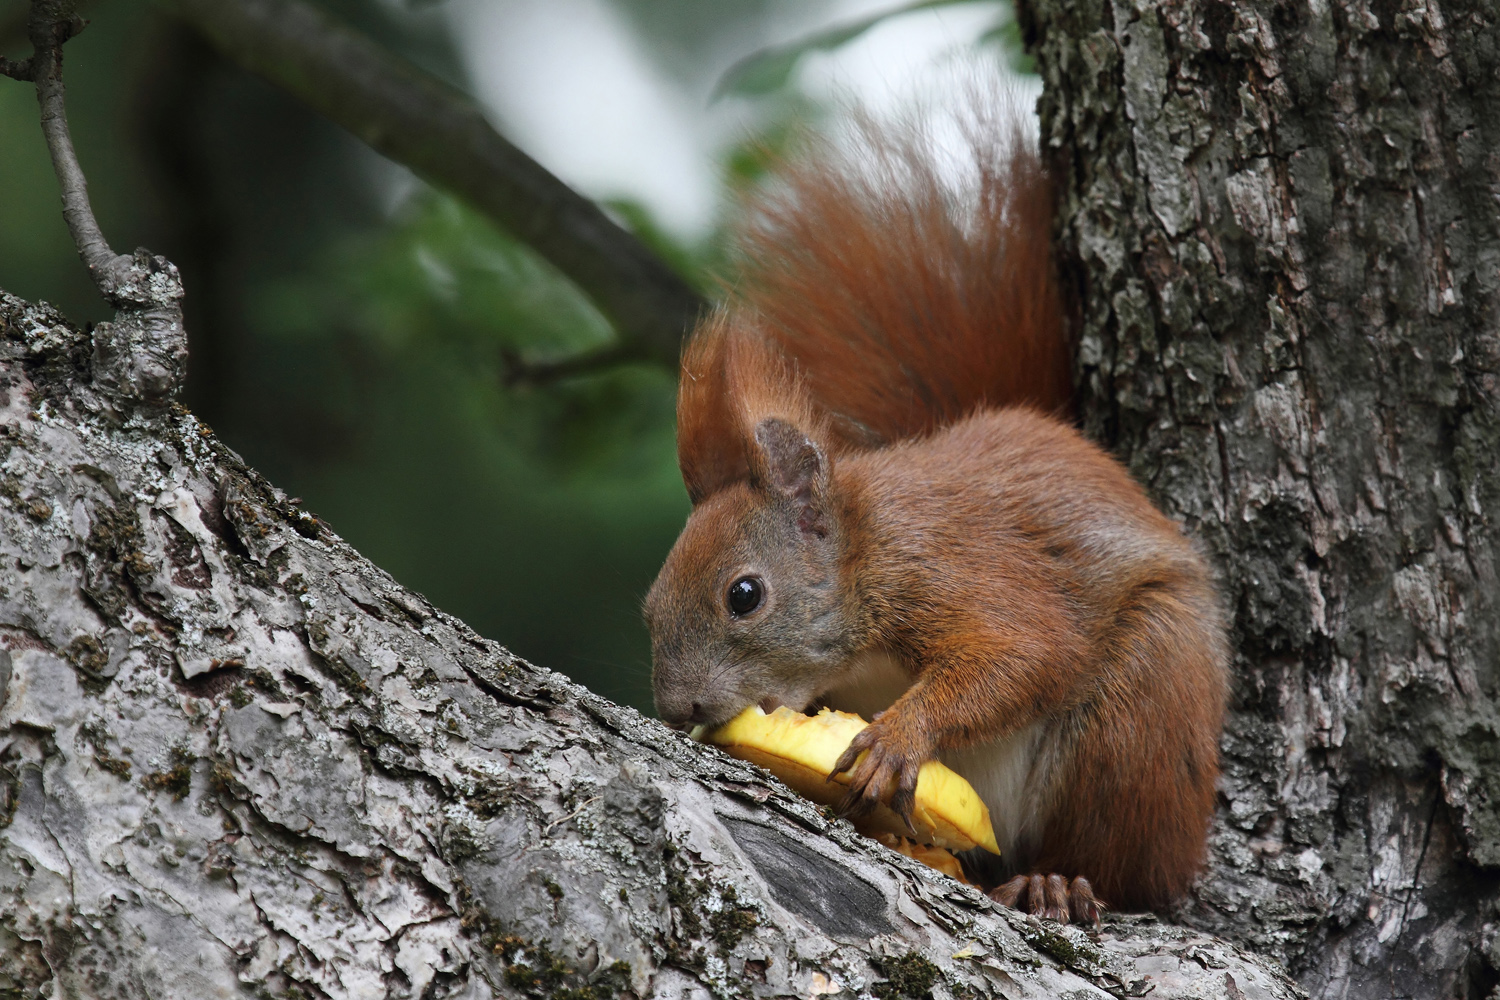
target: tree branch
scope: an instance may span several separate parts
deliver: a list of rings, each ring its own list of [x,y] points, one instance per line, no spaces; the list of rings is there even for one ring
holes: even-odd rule
[[[30,7],[28,2],[16,2],[0,15],[0,53],[28,42],[28,26],[30,18]],[[29,59],[17,61],[0,56],[0,75],[31,82]],[[77,13],[87,12],[98,0],[75,0],[74,6]]]
[[[538,362],[529,362],[512,352],[505,352],[502,356],[504,379],[507,386],[526,385],[546,385],[561,379],[591,374],[616,368],[624,364],[649,360],[640,350],[629,344],[618,344],[574,356]]]
[[[123,277],[122,271],[130,266],[130,258],[117,255],[110,248],[93,214],[87,191],[87,183],[72,143],[65,110],[65,89],[62,78],[62,45],[84,27],[70,0],[34,0],[28,24],[28,35],[34,49],[29,68],[29,77],[35,83],[41,111],[41,125],[61,191],[64,218],[80,254],[101,294],[113,304]]]
[[[611,321],[627,349],[675,369],[681,338],[704,306],[701,297],[636,238],[495,131],[473,99],[299,0],[159,0],[160,4],[196,27],[218,48],[244,68],[271,81],[384,154],[433,183],[459,195],[529,245],[578,285]]]
[[[118,255],[110,248],[96,220],[88,198],[86,179],[72,143],[66,115],[61,49],[66,41],[80,32],[85,23],[78,17],[74,0],[32,0],[27,27],[34,54],[20,63],[5,59],[0,66],[5,75],[35,83],[40,110],[40,121],[60,188],[64,218],[80,254],[99,292],[117,310],[114,322],[100,324],[94,329],[92,365],[96,382],[115,400],[160,405],[174,398],[186,369],[186,338],[180,304],[183,291],[175,266],[140,249],[132,256]]]
[[[854,832],[760,771],[518,659],[399,585],[261,479],[188,413],[162,408],[128,424],[96,421],[76,405],[92,391],[70,359],[89,338],[50,310],[0,294],[0,381],[12,395],[0,412],[9,475],[0,496],[0,870],[6,879],[0,922],[0,996],[131,996],[143,981],[163,1000],[248,994],[355,1000],[435,996],[532,1000],[726,996],[1002,1000],[1019,995],[1214,1000],[1296,1000],[1296,988],[1272,967],[1206,935],[1150,920],[1110,915],[1097,935],[1023,916]]]

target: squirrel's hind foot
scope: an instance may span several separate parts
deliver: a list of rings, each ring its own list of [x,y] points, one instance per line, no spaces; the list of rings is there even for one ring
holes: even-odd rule
[[[1070,880],[1056,873],[1047,875],[1037,874],[1017,876],[989,891],[990,898],[1005,905],[1042,918],[1067,923],[1099,925],[1100,911],[1106,907],[1094,894],[1091,884],[1085,877],[1077,876]]]

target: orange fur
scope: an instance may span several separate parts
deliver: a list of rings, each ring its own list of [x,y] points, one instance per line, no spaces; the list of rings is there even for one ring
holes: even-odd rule
[[[864,121],[853,149],[840,154],[825,146],[810,160],[786,165],[775,186],[751,203],[737,238],[741,266],[729,309],[718,312],[694,335],[684,356],[678,410],[680,467],[695,499],[744,474],[742,415],[730,415],[729,399],[768,399],[767,369],[783,370],[764,349],[772,344],[795,371],[811,376],[795,388],[827,420],[827,444],[838,449],[887,443],[931,431],[982,406],[1026,405],[1064,416],[1071,408],[1071,359],[1050,249],[1051,186],[1039,161],[1017,125],[987,119],[973,124],[969,138],[976,176],[973,191],[953,192],[924,148],[924,132],[913,125],[890,133]],[[757,362],[734,364],[731,350],[760,344]]]
[[[976,781],[1013,757],[1020,777],[992,779],[989,805],[1010,832],[1003,876],[1032,870],[1058,876],[1007,882],[996,896],[1053,915],[1096,914],[1094,894],[1116,908],[1157,908],[1185,891],[1201,860],[1217,770],[1217,743],[1226,691],[1224,631],[1208,569],[1176,525],[1159,513],[1121,467],[1060,419],[1070,403],[1069,350],[1048,247],[1051,199],[1037,158],[1014,133],[993,123],[972,135],[979,185],[966,196],[949,189],[912,128],[884,134],[866,124],[858,152],[787,167],[781,183],[754,206],[740,240],[744,264],[731,304],[703,324],[685,351],[679,401],[679,459],[695,510],[647,599],[658,710],[671,722],[720,722],[754,702],[870,704],[874,685],[890,681],[870,665],[895,659],[899,683],[839,764],[851,773],[850,811],[884,800],[907,809],[921,762],[963,752]],[[749,577],[763,585],[764,601],[744,614],[726,608],[727,587]]]
[[[693,335],[683,355],[677,408],[679,458],[686,486],[694,503],[732,482],[754,479],[753,427],[763,418],[775,416],[811,430],[823,431],[825,420],[793,366],[765,339],[748,334],[722,309],[706,320]]]
[[[874,737],[921,762],[940,750],[996,741],[1039,719],[1049,727],[1044,744],[1061,760],[1048,791],[1033,801],[1008,805],[1045,812],[1027,864],[1041,871],[1086,876],[1108,904],[1131,909],[1159,907],[1184,892],[1199,865],[1215,795],[1218,738],[1225,695],[1223,628],[1206,568],[1175,525],[1154,509],[1120,466],[1064,424],[1031,412],[1011,409],[982,412],[926,439],[850,457],[835,467],[832,492],[845,508],[847,572],[872,623],[862,642],[897,649],[916,667],[913,684],[880,719]]]

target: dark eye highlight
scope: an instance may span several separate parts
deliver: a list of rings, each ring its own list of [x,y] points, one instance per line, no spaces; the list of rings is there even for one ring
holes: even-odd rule
[[[739,578],[731,584],[728,590],[726,600],[729,611],[737,617],[751,613],[762,604],[764,590],[762,582],[757,578],[748,576]]]

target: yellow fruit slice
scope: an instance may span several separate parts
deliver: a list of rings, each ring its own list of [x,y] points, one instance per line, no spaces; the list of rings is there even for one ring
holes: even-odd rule
[[[735,756],[765,767],[798,793],[820,804],[833,805],[842,799],[849,781],[848,774],[837,775],[832,782],[827,780],[839,756],[868,723],[857,715],[825,709],[810,717],[783,706],[768,714],[754,705],[724,725],[705,734],[703,738]],[[919,841],[952,851],[963,851],[979,846],[995,854],[1000,854],[987,808],[968,781],[942,764],[931,760],[920,767],[911,819]],[[874,837],[885,832],[900,837],[910,835],[904,822],[883,804],[855,822],[858,830]]]

